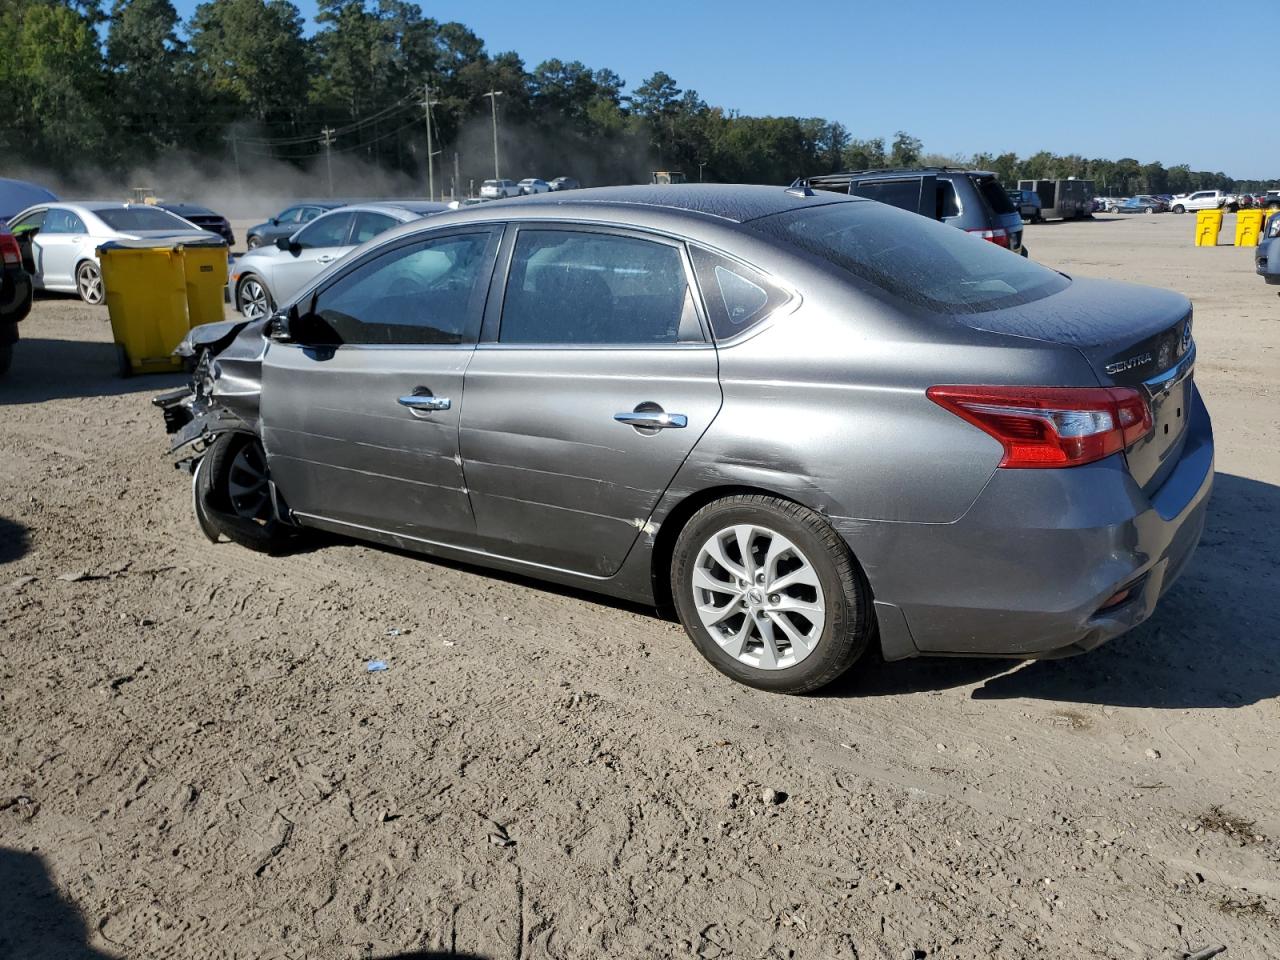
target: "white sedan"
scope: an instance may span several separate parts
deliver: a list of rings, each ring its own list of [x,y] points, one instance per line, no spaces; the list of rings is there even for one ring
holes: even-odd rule
[[[245,318],[255,320],[273,312],[278,305],[286,304],[326,268],[360,245],[391,228],[448,209],[445,204],[427,201],[389,202],[351,205],[329,211],[311,221],[289,237],[281,238],[273,245],[257,247],[236,259],[232,265],[229,280],[232,302]]]
[[[551,186],[544,180],[536,178],[527,178],[520,181],[518,185],[521,196],[551,192]]]
[[[96,250],[101,244],[113,240],[209,240],[212,234],[173,214],[151,205],[108,202],[54,203],[40,203],[21,212],[9,224],[17,237],[29,237],[35,269],[33,280],[36,289],[77,294],[88,304],[101,304],[105,297]]]

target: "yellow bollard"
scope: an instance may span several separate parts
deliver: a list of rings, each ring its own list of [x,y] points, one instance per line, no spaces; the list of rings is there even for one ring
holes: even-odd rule
[[[1238,211],[1234,241],[1235,246],[1257,246],[1261,235],[1264,216],[1264,212],[1259,209],[1246,209]]]
[[[1217,246],[1223,218],[1223,213],[1221,209],[1197,211],[1196,223],[1195,246]]]

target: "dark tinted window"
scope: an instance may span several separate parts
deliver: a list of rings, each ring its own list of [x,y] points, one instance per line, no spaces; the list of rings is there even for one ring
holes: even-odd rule
[[[1016,213],[1017,209],[1009,196],[993,176],[974,178],[975,185],[993,213],[997,215]]]
[[[355,224],[352,234],[351,243],[358,246],[399,223],[395,218],[385,214],[369,212],[358,212],[355,217]]]
[[[922,180],[918,177],[896,180],[876,180],[859,182],[851,192],[856,195],[915,213],[920,211],[920,195]]]
[[[573,344],[659,344],[702,339],[680,251],[672,245],[610,234],[521,229],[513,254],[498,339],[506,343]]]
[[[1033,301],[1065,288],[1070,282],[1061,275],[956,228],[879,205],[851,202],[836,203],[784,213],[751,222],[750,226],[778,241],[795,246],[845,270],[902,301],[940,312],[979,312]]]
[[[936,202],[935,219],[941,219],[960,215],[960,209],[957,195],[954,186],[950,180],[940,179],[936,183]]]
[[[775,310],[789,300],[790,295],[777,287],[756,270],[725,258],[699,247],[692,246],[690,250],[713,332],[716,338],[722,340],[738,335],[766,318]]]
[[[492,261],[489,232],[439,238],[397,248],[354,268],[320,293],[314,311],[334,333],[334,342],[350,344],[458,344],[472,338],[473,321],[478,315],[477,292],[488,280]]]
[[[338,247],[348,245],[348,237],[354,214],[349,212],[331,214],[317,219],[298,233],[297,240],[303,247],[311,248]]]
[[[188,232],[194,229],[192,225],[166,211],[153,207],[139,206],[135,207],[93,210],[97,216],[110,228],[117,231],[161,231]]]

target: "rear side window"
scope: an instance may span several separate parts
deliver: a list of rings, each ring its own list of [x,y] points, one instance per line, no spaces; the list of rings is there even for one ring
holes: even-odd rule
[[[955,228],[880,205],[852,202],[837,202],[822,206],[800,209],[752,221],[749,226],[777,242],[797,247],[871,284],[900,301],[942,313],[972,313],[1029,303],[1064,289],[1070,282],[1060,274]]]
[[[994,177],[974,178],[975,185],[994,215],[1002,215],[1016,213],[1017,209],[1006,191],[1002,188]]]
[[[673,245],[618,235],[557,230],[522,229],[518,236],[510,266],[498,340],[504,343],[563,345],[582,344],[656,345],[703,339],[680,251]]]
[[[725,340],[738,335],[761,322],[790,299],[790,294],[774,285],[764,275],[753,269],[696,246],[691,246],[690,251],[714,335],[717,340]]]
[[[954,186],[949,180],[939,179],[936,183],[936,202],[935,219],[941,220],[947,218],[958,216],[961,212],[957,195]]]
[[[319,218],[298,233],[297,242],[306,248],[320,248],[346,246],[353,217],[353,213],[333,213]]]
[[[399,223],[396,219],[386,214],[367,212],[360,212],[356,214],[351,243],[357,245],[362,244]]]
[[[918,177],[904,179],[863,181],[858,183],[851,192],[856,195],[915,213],[920,211],[920,195],[922,180]]]

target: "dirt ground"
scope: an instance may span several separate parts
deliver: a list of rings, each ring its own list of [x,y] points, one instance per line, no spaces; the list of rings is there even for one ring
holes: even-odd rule
[[[278,560],[203,540],[192,519],[188,481],[172,468],[160,417],[147,400],[178,377],[116,378],[106,312],[68,299],[41,300],[23,326],[12,375],[0,384],[0,957],[329,958],[446,955],[511,958],[695,956],[705,958],[1171,958],[1222,943],[1230,960],[1280,956],[1280,580],[1280,297],[1253,275],[1252,250],[1192,248],[1192,219],[1167,214],[1028,227],[1033,256],[1064,271],[1171,286],[1195,301],[1200,385],[1216,423],[1219,471],[1206,533],[1192,565],[1149,624],[1083,658],[1043,663],[942,660],[867,666],[821,696],[787,699],[737,687],[703,663],[679,627],[637,610],[529,582],[332,539]]]

